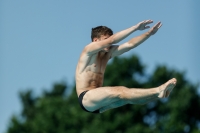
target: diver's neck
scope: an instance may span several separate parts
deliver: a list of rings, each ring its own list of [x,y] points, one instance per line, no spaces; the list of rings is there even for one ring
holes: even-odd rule
[[[99,54],[100,57],[102,57],[108,52],[103,51],[100,51]]]

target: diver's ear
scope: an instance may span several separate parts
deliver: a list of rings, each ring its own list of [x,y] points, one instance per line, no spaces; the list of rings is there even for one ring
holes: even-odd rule
[[[93,38],[93,42],[97,42],[98,40],[98,38]]]

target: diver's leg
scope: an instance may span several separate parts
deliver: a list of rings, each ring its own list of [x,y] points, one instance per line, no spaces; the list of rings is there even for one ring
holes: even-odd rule
[[[176,79],[172,78],[174,79],[172,79],[168,81],[164,84],[160,86],[155,88],[145,89],[136,89],[132,88],[130,89],[122,86],[110,87],[100,87],[96,89],[93,89],[87,92],[83,98],[83,100],[82,102],[85,108],[89,111],[94,111],[98,109],[102,110],[107,110],[111,108],[114,108],[125,105],[126,104],[143,104],[148,103],[148,102],[159,98],[163,98],[169,96],[170,93],[175,86],[176,84]]]

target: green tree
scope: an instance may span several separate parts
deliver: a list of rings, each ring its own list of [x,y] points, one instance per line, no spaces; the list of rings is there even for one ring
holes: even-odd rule
[[[114,58],[112,62],[108,64],[105,75],[104,85],[114,86],[121,85],[129,87],[142,88],[146,88],[158,86],[162,84],[172,77],[176,77],[178,81],[177,85],[168,99],[159,100],[151,102],[145,105],[128,105],[107,111],[101,114],[93,114],[84,111],[80,108],[74,86],[71,96],[67,93],[70,88],[64,83],[56,83],[50,91],[45,91],[39,96],[34,97],[31,90],[20,93],[20,97],[23,108],[21,114],[17,116],[13,116],[8,127],[7,133],[108,133],[110,132],[119,133],[182,133],[186,132],[193,133],[200,133],[200,97],[197,93],[197,86],[189,82],[186,78],[184,72],[178,72],[177,70],[169,69],[165,66],[157,66],[151,75],[145,74],[145,66],[142,64],[137,56],[134,55],[128,58]]]

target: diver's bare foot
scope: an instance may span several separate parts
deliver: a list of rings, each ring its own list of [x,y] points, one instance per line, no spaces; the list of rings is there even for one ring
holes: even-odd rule
[[[172,78],[172,79],[168,81],[164,84],[158,87],[159,89],[159,93],[158,97],[160,98],[164,98],[168,97],[170,93],[175,86],[177,81],[175,78]]]

